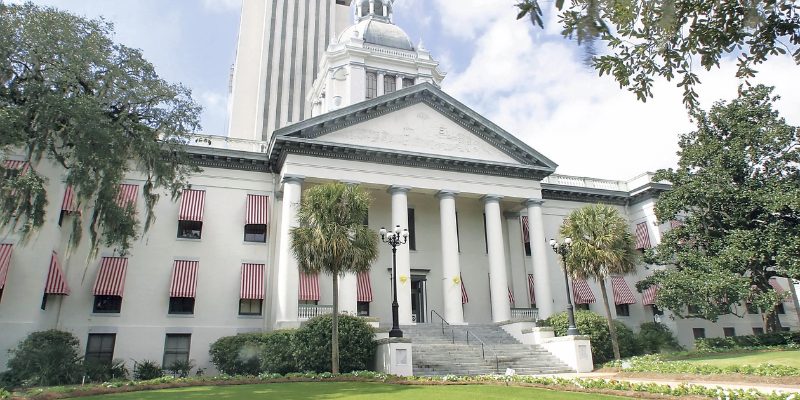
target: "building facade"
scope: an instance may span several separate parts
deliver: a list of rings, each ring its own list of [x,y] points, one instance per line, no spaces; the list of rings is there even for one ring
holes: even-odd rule
[[[71,251],[67,243],[72,218],[89,218],[74,204],[74,194],[63,182],[64,172],[53,165],[36,165],[37,170],[49,177],[50,202],[45,225],[31,241],[22,244],[12,231],[0,239],[0,350],[10,348],[32,331],[57,328],[70,331],[80,338],[88,358],[159,361],[167,365],[177,359],[193,359],[200,368],[210,368],[208,345],[221,336],[299,326],[305,319],[332,311],[331,277],[301,275],[289,249],[288,231],[297,224],[296,208],[307,188],[328,182],[357,183],[373,196],[366,224],[374,230],[399,225],[410,230],[409,244],[397,248],[397,269],[400,324],[429,323],[434,310],[452,324],[487,323],[534,317],[545,318],[566,308],[565,279],[557,256],[548,246],[566,216],[575,209],[598,202],[614,205],[628,219],[640,250],[657,245],[671,224],[658,224],[653,211],[658,194],[669,188],[644,174],[625,182],[559,175],[554,162],[438,88],[445,75],[428,51],[413,42],[392,20],[392,1],[362,0],[349,5],[328,1],[306,2],[245,0],[234,88],[234,109],[229,137],[202,136],[189,150],[202,170],[177,202],[162,200],[155,206],[156,221],[124,258],[109,248],[90,259],[86,242]],[[298,122],[279,118],[276,104],[266,102],[291,73],[265,82],[263,68],[247,64],[243,49],[257,45],[271,64],[276,59],[273,23],[297,34],[300,25],[316,25],[328,20],[326,16],[341,11],[356,17],[352,25],[331,36],[319,55],[317,72],[308,85],[294,85],[293,115],[304,115]],[[670,326],[683,345],[690,345],[695,337],[755,334],[761,326],[759,311],[745,309],[714,323],[696,319],[678,319],[653,307],[655,291],[636,292],[635,284],[660,267],[642,266],[633,274],[606,281],[615,317],[635,330],[644,322],[658,320]],[[369,273],[342,277],[338,304],[343,312],[373,317],[386,326],[391,320],[391,249],[383,246]],[[603,313],[598,281],[569,281],[577,307]],[[120,201],[132,202],[142,214],[142,177],[131,175],[120,189]],[[798,330],[798,308],[795,300],[784,303],[783,326]],[[303,29],[300,54],[316,54],[316,41],[324,41],[321,29],[307,38]],[[309,66],[294,75],[295,82],[309,82]],[[3,162],[24,169],[24,162],[12,156]],[[793,290],[787,281],[774,281],[776,289]],[[305,62],[296,54],[288,58],[301,65]],[[6,352],[1,351],[0,362],[5,366]],[[243,70],[257,68],[249,78]]]

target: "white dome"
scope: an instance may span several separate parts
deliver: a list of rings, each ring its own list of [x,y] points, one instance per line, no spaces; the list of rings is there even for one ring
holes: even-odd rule
[[[346,42],[350,38],[356,36],[363,39],[365,43],[400,49],[413,51],[414,47],[408,35],[400,28],[394,24],[376,19],[368,18],[370,19],[364,19],[343,31],[338,42]]]

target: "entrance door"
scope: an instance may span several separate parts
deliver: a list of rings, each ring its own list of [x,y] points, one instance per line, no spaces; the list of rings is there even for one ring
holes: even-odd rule
[[[421,275],[412,275],[411,280],[411,295],[412,317],[412,322],[421,323],[425,322],[426,308],[426,277]]]

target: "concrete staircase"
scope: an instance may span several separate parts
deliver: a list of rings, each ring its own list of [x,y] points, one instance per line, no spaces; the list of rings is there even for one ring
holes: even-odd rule
[[[440,324],[418,324],[411,326],[401,326],[404,335],[413,341],[413,371],[415,376],[446,375],[482,375],[499,373],[504,374],[507,368],[513,368],[518,375],[529,375],[574,372],[565,364],[538,345],[525,345],[520,343],[496,324],[472,324],[465,326],[445,326],[444,336]],[[483,355],[480,343],[471,334],[467,345],[467,330],[478,337],[486,344]]]

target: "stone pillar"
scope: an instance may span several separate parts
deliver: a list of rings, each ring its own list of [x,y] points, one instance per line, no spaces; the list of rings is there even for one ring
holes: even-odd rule
[[[403,89],[403,76],[399,74],[397,74],[396,77],[396,91]]]
[[[463,324],[464,320],[461,298],[461,285],[460,281],[461,273],[459,259],[455,198],[456,192],[450,191],[440,191],[437,195],[440,201],[441,242],[443,281],[443,293],[444,317],[450,324]]]
[[[494,322],[498,322],[510,320],[510,305],[508,297],[508,285],[505,254],[503,243],[502,220],[502,216],[499,202],[502,197],[493,195],[488,195],[483,198],[485,209],[488,251],[490,278],[490,284],[492,316]]]
[[[542,211],[542,205],[544,201],[540,199],[529,199],[524,203],[527,208],[531,250],[532,271],[534,275],[534,279],[536,303],[540,319],[547,319],[553,312],[553,298],[550,285],[550,278],[549,269],[547,261],[547,251],[550,251],[545,241],[544,226]]]
[[[345,313],[353,315],[357,315],[357,277],[355,273],[348,273],[340,276],[339,287],[339,298],[338,296],[339,310],[341,313]]]
[[[384,86],[385,73],[381,71],[380,70],[377,74],[377,97],[381,96],[385,94],[385,84]]]
[[[397,263],[397,295],[399,307],[398,311],[399,321],[400,325],[407,325],[412,323],[411,293],[410,258],[409,245],[407,244],[398,246],[396,255]],[[408,229],[408,211],[407,194],[410,188],[401,186],[390,186],[389,193],[391,194],[392,210],[392,226],[386,229],[394,229],[395,225],[400,225],[403,229]]]
[[[291,228],[298,226],[297,213],[300,204],[303,178],[292,176],[283,176],[282,221],[278,232],[280,239],[279,244],[278,257],[277,283],[275,287],[277,292],[276,301],[276,322],[279,327],[296,325],[298,319],[298,290],[299,274],[297,261],[291,252],[291,245],[289,235]]]

